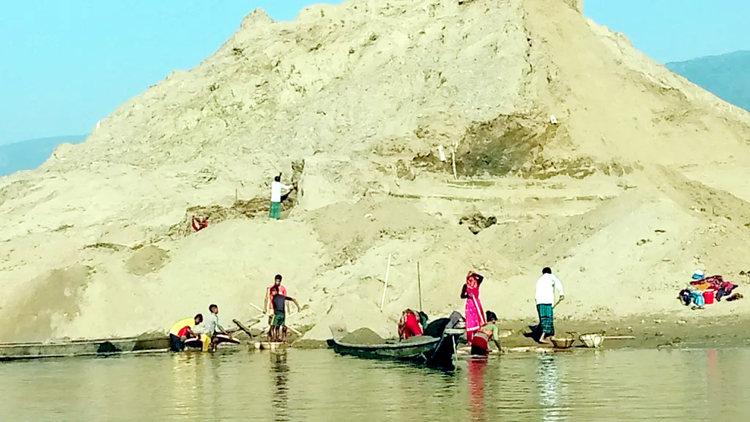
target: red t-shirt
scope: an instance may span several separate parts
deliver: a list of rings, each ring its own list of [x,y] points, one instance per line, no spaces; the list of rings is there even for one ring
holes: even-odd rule
[[[191,326],[186,326],[182,328],[178,331],[177,337],[182,337],[187,335],[187,332],[190,327]]]

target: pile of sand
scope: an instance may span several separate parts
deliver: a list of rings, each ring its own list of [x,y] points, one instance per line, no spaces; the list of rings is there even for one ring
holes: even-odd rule
[[[552,266],[566,286],[567,301],[556,310],[561,317],[607,319],[662,313],[692,316],[674,297],[695,268],[731,277],[746,269],[750,248],[750,169],[750,116],[675,75],[632,48],[627,39],[582,17],[578,0],[447,1],[415,0],[350,0],[340,5],[305,8],[294,22],[274,22],[261,10],[250,13],[232,39],[190,72],[178,71],[107,116],[85,144],[61,146],[41,169],[0,179],[0,241],[0,319],[19,322],[0,331],[0,340],[126,335],[168,328],[172,322],[219,304],[223,321],[258,316],[249,303],[261,305],[275,274],[282,273],[290,295],[310,308],[289,318],[290,325],[310,329],[307,338],[328,339],[331,324],[345,324],[350,330],[367,326],[385,338],[395,335],[398,315],[407,308],[421,307],[434,319],[464,308],[459,295],[466,272],[476,270],[487,276],[481,292],[485,307],[506,319],[534,318],[533,286],[542,266]],[[281,221],[266,220],[271,178],[280,173],[297,186]],[[715,315],[748,315],[750,300],[707,310]],[[458,224],[462,216],[494,216],[493,224],[471,231]],[[211,216],[209,227],[196,233],[189,226],[192,216]]]
[[[361,328],[353,332],[349,333],[340,340],[342,343],[364,345],[384,344],[385,340],[369,328]]]

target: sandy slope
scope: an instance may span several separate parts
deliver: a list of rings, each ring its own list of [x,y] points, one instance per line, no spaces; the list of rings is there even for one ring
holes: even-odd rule
[[[274,23],[261,11],[254,11],[220,50],[190,72],[176,72],[108,116],[84,145],[60,147],[42,169],[0,179],[0,282],[7,293],[0,298],[0,340],[12,340],[135,334],[167,328],[172,321],[219,303],[223,321],[257,315],[249,303],[262,304],[263,290],[277,273],[284,274],[291,294],[309,307],[289,321],[311,329],[307,338],[326,339],[329,324],[369,325],[382,335],[392,335],[401,309],[418,306],[415,263],[421,264],[424,308],[432,316],[463,308],[458,294],[466,272],[472,268],[488,275],[482,293],[485,306],[507,319],[533,318],[533,285],[542,266],[551,265],[565,284],[569,300],[561,311],[571,318],[594,320],[666,313],[700,318],[676,302],[675,295],[696,267],[723,274],[744,286],[749,280],[739,271],[750,271],[750,193],[747,189],[750,116],[671,73],[633,49],[625,38],[587,20],[563,0],[478,0],[459,2],[361,0],[308,8],[293,22]],[[272,174],[292,175],[291,164],[304,159],[296,205],[281,223],[227,213],[236,199],[267,198]],[[203,232],[185,230],[194,206],[212,206],[219,217]],[[458,219],[476,211],[497,217],[498,224],[474,235]],[[750,301],[717,304],[711,315],[748,314]],[[438,156],[438,145],[456,151],[458,182]],[[379,309],[388,254],[393,258],[384,310]]]

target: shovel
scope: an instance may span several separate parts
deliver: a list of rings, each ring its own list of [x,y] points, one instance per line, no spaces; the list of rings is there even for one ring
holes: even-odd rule
[[[561,303],[562,299],[558,299],[556,303],[553,306],[553,310]]]

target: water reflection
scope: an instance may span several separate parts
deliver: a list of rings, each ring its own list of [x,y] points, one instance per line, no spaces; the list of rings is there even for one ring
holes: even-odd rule
[[[468,362],[468,376],[469,394],[470,416],[472,421],[485,422],[485,403],[484,399],[485,395],[484,391],[485,385],[484,377],[488,362],[488,359],[470,359]]]
[[[290,421],[288,402],[289,388],[288,384],[290,371],[287,362],[287,355],[286,351],[275,351],[268,354],[271,362],[270,369],[270,373],[273,380],[272,411],[275,421]]]
[[[196,420],[345,421],[349,422],[382,421],[581,421],[657,420],[745,421],[750,413],[750,402],[743,399],[750,391],[750,349],[697,350],[662,352],[651,350],[588,352],[574,352],[553,356],[504,356],[499,359],[461,361],[453,375],[397,363],[370,361],[336,356],[328,350],[302,351],[292,349],[282,353],[256,353],[161,355],[99,359],[79,359],[0,363],[0,420],[16,421],[105,420],[150,420],[191,421]]]
[[[560,409],[561,397],[561,384],[559,378],[557,362],[557,356],[543,354],[538,357],[538,373],[537,381],[539,386],[540,396],[540,404],[542,408],[542,417],[543,421],[562,421],[566,420]]]

